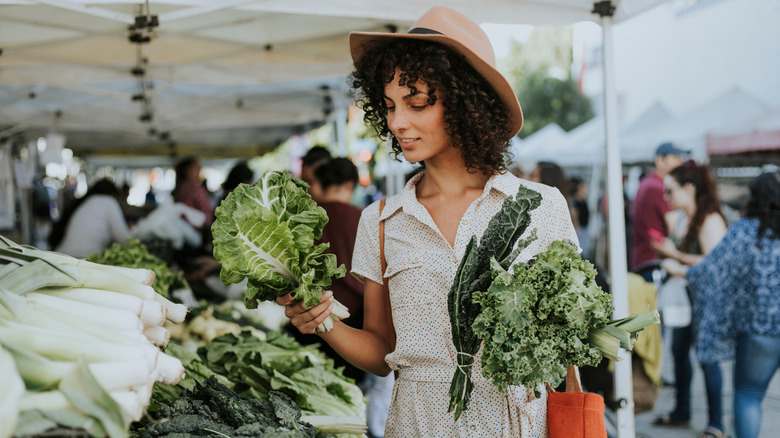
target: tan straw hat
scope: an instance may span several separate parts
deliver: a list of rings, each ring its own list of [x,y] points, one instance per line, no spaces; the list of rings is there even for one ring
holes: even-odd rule
[[[434,7],[424,14],[405,34],[397,33],[350,32],[350,47],[353,61],[357,62],[365,53],[379,44],[394,38],[412,39],[433,41],[444,45],[464,56],[469,64],[490,84],[509,110],[512,136],[516,135],[522,127],[523,117],[521,108],[513,89],[504,77],[495,67],[495,56],[490,40],[478,24],[455,10],[445,7]]]

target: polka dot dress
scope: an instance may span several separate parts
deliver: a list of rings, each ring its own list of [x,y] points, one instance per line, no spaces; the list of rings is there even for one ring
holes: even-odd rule
[[[410,180],[402,192],[388,199],[380,218],[378,202],[366,207],[361,217],[352,264],[352,273],[363,282],[366,278],[382,285],[384,275],[388,280],[391,305],[397,340],[396,349],[385,357],[389,366],[398,372],[385,433],[385,437],[546,437],[546,391],[541,391],[543,396],[535,400],[532,390],[521,387],[511,387],[502,393],[482,376],[478,353],[472,374],[475,384],[469,407],[456,422],[448,410],[450,381],[456,369],[455,352],[447,306],[447,296],[461,258],[472,235],[482,236],[490,220],[508,196],[514,195],[521,184],[542,194],[542,204],[531,213],[531,223],[522,239],[535,227],[538,239],[520,254],[519,261],[526,261],[543,250],[554,240],[568,239],[577,243],[577,237],[565,199],[556,188],[519,179],[508,173],[492,177],[487,183],[482,195],[470,205],[460,222],[453,248],[445,239],[427,211],[416,199],[416,185],[422,173]],[[380,264],[378,226],[380,219],[385,221],[385,246],[387,269],[382,274]]]

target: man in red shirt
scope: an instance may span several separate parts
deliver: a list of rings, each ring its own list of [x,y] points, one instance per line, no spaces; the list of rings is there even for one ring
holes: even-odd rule
[[[640,181],[639,187],[631,207],[631,216],[632,238],[630,256],[630,266],[632,271],[640,273],[647,281],[651,281],[652,269],[645,269],[657,265],[657,255],[651,245],[651,240],[663,240],[668,236],[671,208],[664,197],[664,178],[670,171],[683,163],[683,155],[691,152],[679,148],[669,141],[662,144],[657,148],[654,161],[654,169]]]

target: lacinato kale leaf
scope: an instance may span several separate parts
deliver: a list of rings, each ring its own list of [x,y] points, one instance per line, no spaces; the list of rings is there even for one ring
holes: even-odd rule
[[[215,377],[210,377],[201,384],[196,384],[192,390],[184,390],[180,398],[172,403],[161,406],[157,411],[150,413],[152,422],[132,432],[133,436],[141,438],[163,437],[170,438],[181,436],[200,437],[212,437],[216,434],[233,437],[278,437],[303,438],[316,436],[316,429],[311,425],[301,421],[301,412],[292,400],[283,393],[271,391],[268,402],[257,399],[246,400],[241,398],[234,392],[218,382]]]
[[[463,409],[467,409],[473,385],[471,378],[471,368],[474,356],[478,351],[481,341],[474,333],[472,327],[481,310],[480,305],[472,300],[472,295],[475,291],[488,289],[492,278],[490,268],[492,258],[498,260],[500,265],[508,268],[521,252],[536,237],[532,232],[527,239],[518,242],[530,223],[530,212],[541,204],[541,195],[534,191],[521,186],[516,195],[507,198],[502,205],[501,210],[492,217],[481,239],[477,242],[476,236],[472,236],[467,246],[448,295],[448,306],[458,366],[454,374],[449,394],[450,398],[449,412],[454,411],[454,417],[457,421]]]

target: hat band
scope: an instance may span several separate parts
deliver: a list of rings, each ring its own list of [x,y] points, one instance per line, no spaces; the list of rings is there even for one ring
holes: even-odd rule
[[[438,31],[426,28],[422,28],[418,27],[418,28],[409,29],[408,34],[434,34],[443,35],[443,33]]]

